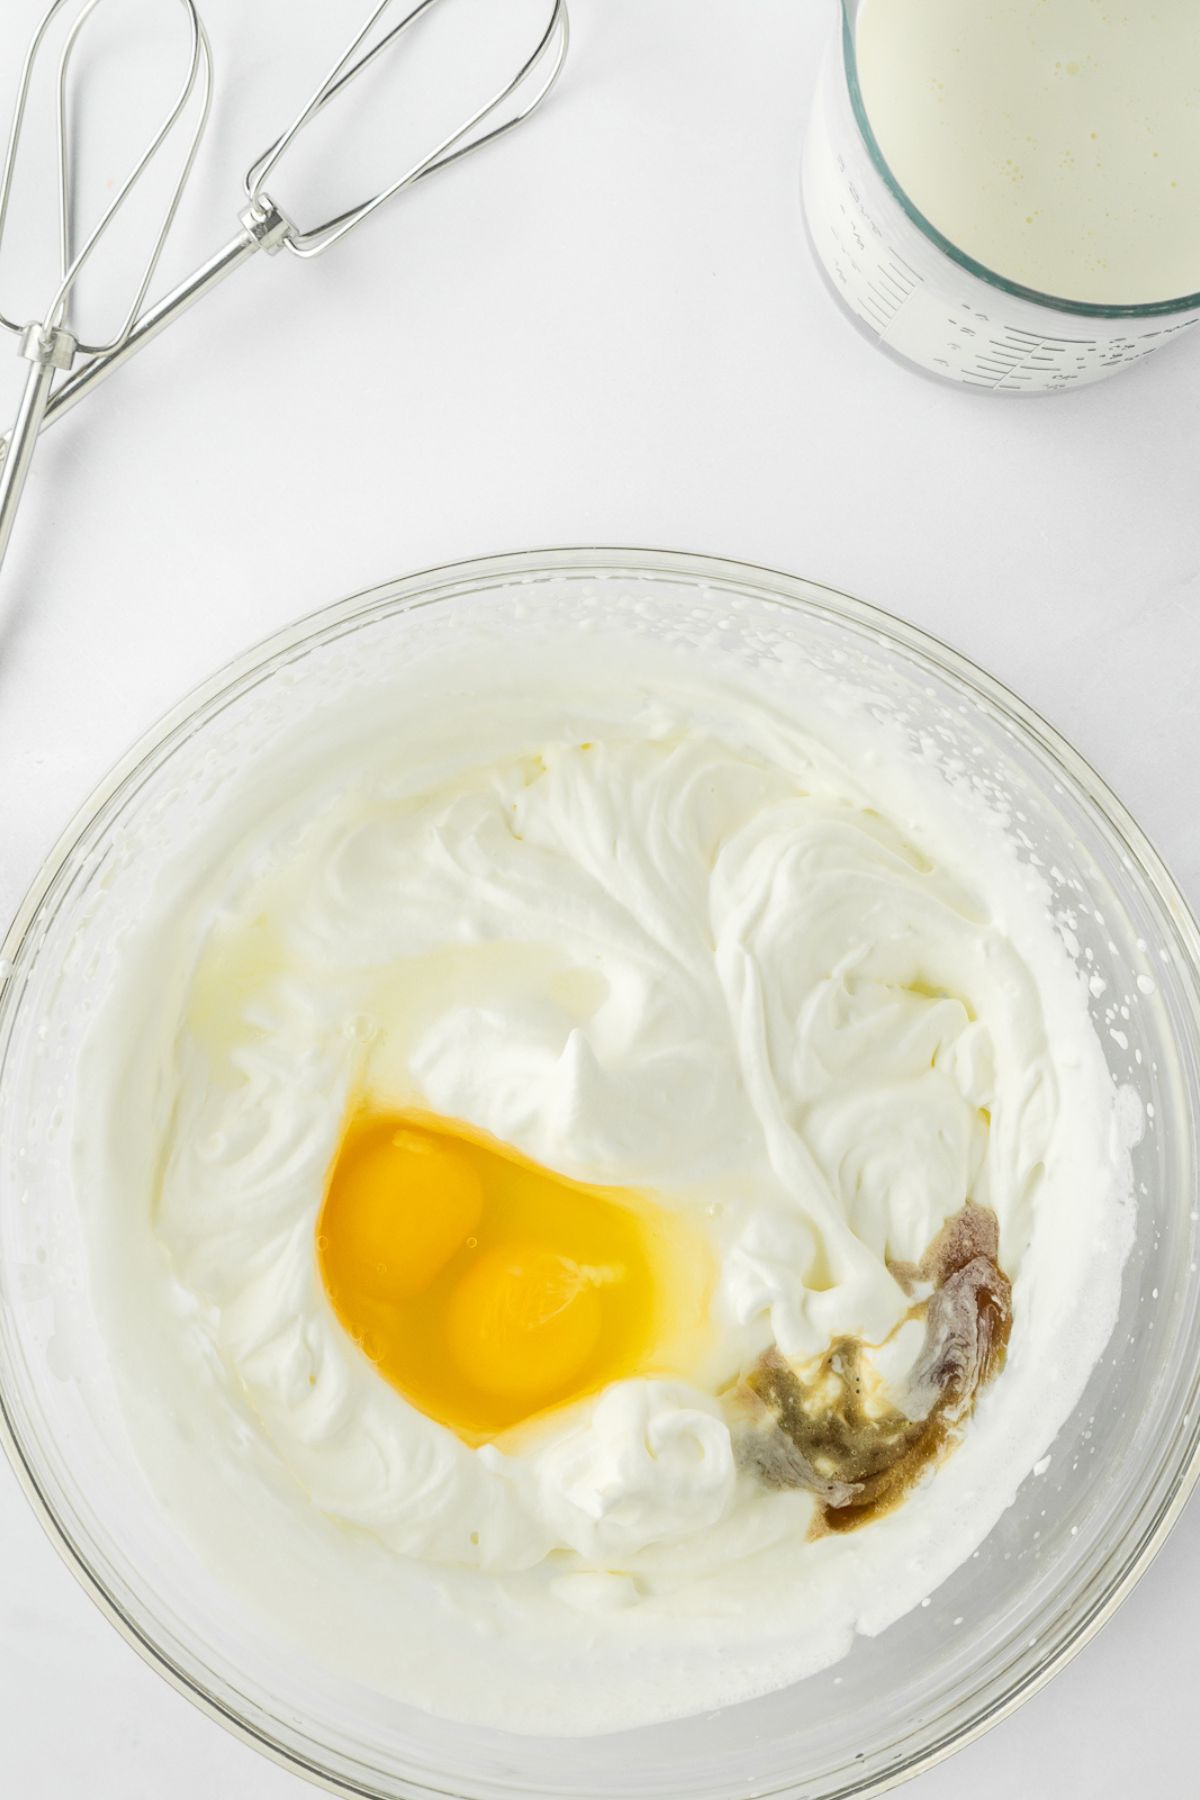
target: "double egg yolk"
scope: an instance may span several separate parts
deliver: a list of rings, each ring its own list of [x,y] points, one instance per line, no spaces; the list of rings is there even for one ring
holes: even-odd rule
[[[702,1349],[712,1274],[709,1247],[690,1223],[639,1194],[570,1182],[463,1126],[420,1114],[360,1114],[349,1123],[331,1169],[317,1228],[317,1261],[331,1304],[344,1329],[411,1404],[471,1442],[483,1442],[542,1412],[634,1374],[686,1372]]]

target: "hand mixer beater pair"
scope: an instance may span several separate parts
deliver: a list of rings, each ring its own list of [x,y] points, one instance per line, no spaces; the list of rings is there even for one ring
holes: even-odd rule
[[[84,26],[105,0],[85,0],[62,42],[56,77],[56,108],[59,283],[41,319],[24,325],[0,312],[0,324],[17,337],[20,355],[31,364],[8,444],[0,443],[0,564],[6,551],[39,431],[70,408],[132,354],[255,253],[285,250],[302,259],[321,254],[392,197],[515,129],[547,97],[562,68],[570,41],[566,0],[553,0],[544,31],[513,76],[399,177],[358,204],[303,229],[273,205],[264,186],[302,130],[423,15],[446,0],[421,0],[383,29],[394,0],[381,0],[288,126],[250,166],[243,180],[246,200],[235,237],[156,303],[145,309],[145,300],[197,153],[210,110],[213,71],[210,45],[193,0],[179,0],[187,29],[187,58],[181,83],[162,120],[89,234],[77,243],[73,224],[72,183],[73,144],[69,120],[68,71]],[[130,304],[115,335],[91,341],[79,334],[74,308],[80,276],[152,164],[182,144],[181,165]],[[53,0],[32,38],[22,68],[0,186],[0,249],[8,220],[33,77],[52,24],[69,0]]]

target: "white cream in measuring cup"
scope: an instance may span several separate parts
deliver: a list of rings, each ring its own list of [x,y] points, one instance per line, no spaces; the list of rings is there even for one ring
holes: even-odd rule
[[[1200,11],[1194,0],[1125,4],[1113,0],[852,0],[843,8],[842,35],[819,92],[805,166],[805,202],[815,249],[840,298],[880,342],[927,368],[975,386],[1012,390],[1061,387],[1099,378],[1188,329],[1200,314]]]

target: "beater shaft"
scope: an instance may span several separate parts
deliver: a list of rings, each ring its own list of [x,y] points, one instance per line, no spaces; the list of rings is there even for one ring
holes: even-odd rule
[[[0,564],[4,559],[56,372],[71,365],[75,352],[75,339],[65,330],[33,324],[26,329],[21,342],[21,353],[31,364],[9,440],[9,452],[0,468]]]

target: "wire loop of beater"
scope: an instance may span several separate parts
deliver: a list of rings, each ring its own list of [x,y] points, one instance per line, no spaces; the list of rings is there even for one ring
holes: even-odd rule
[[[319,255],[396,194],[505,135],[525,120],[549,94],[565,65],[570,36],[566,0],[554,0],[543,35],[517,72],[463,123],[383,189],[357,205],[305,231],[294,224],[284,237],[283,247],[301,258]],[[246,198],[253,205],[263,201],[265,184],[303,128],[440,0],[420,0],[369,49],[361,49],[380,20],[391,8],[394,0],[381,0],[333,67],[281,136],[251,164],[244,179]],[[518,110],[473,138],[469,136],[528,86],[535,86],[534,93],[522,97]]]
[[[166,114],[83,243],[75,246],[71,186],[72,150],[68,116],[68,70],[81,33],[102,0],[86,0],[67,33],[59,58],[56,87],[56,125],[58,196],[59,282],[42,319],[24,326],[0,312],[0,325],[18,337],[18,352],[30,366],[0,472],[0,563],[7,549],[38,437],[48,409],[56,376],[70,369],[78,352],[91,358],[91,367],[104,355],[118,355],[128,346],[194,162],[208,116],[211,97],[211,52],[193,0],[180,0],[189,28],[189,54],[184,80]],[[199,82],[202,102],[163,216],[122,323],[113,337],[93,343],[71,328],[70,306],[79,276],[152,162],[162,152]],[[32,79],[48,30],[68,0],[52,0],[30,43],[22,68],[0,183],[0,250],[8,219]]]
[[[170,107],[85,241],[76,249],[73,243],[71,197],[72,148],[67,99],[68,72],[80,34],[103,0],[87,0],[71,25],[59,56],[56,80],[56,126],[60,283],[41,320],[43,331],[66,330],[66,316],[73,289],[83,268],[176,126],[199,82],[202,98],[180,171],[130,305],[116,334],[96,343],[71,332],[76,352],[91,356],[113,350],[127,339],[141,310],[192,169],[209,114],[212,89],[212,53],[193,0],[179,0],[189,28],[188,58],[183,81]],[[30,90],[40,52],[50,27],[68,0],[53,0],[34,33],[23,63],[0,183],[0,251],[12,196]],[[27,327],[0,310],[0,325],[19,337]]]

